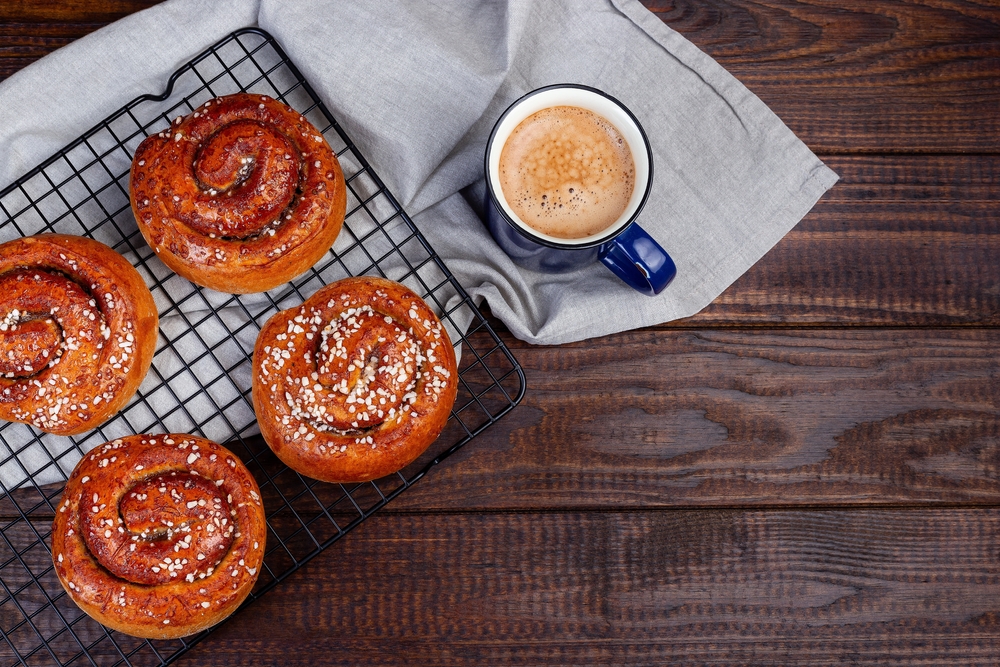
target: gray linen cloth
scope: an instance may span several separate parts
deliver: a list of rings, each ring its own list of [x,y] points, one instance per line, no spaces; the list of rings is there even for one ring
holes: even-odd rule
[[[137,95],[162,89],[169,73],[210,44],[240,27],[256,24],[274,35],[461,283],[476,298],[482,297],[515,336],[532,343],[556,344],[672,320],[697,313],[759,259],[799,221],[837,178],[762,102],[719,65],[633,0],[514,0],[487,2],[288,0],[173,0],[115,23],[56,52],[0,83],[0,186],[10,182]],[[658,297],[638,295],[599,265],[566,275],[540,275],[517,268],[493,243],[475,211],[483,194],[482,160],[486,139],[496,118],[515,98],[537,87],[558,82],[584,83],[607,91],[629,106],[645,127],[654,151],[655,185],[640,222],[670,252],[678,267],[677,279]]]
[[[112,24],[57,51],[0,83],[0,189],[140,94],[162,92],[169,74],[203,49],[240,27],[258,25],[276,38],[460,282],[477,301],[484,300],[516,337],[532,343],[557,344],[668,321],[697,313],[758,260],[800,220],[837,178],[762,102],[719,65],[634,0],[500,0],[479,2],[410,0],[171,0]],[[537,274],[515,266],[493,242],[477,213],[484,192],[483,157],[486,140],[495,120],[510,103],[533,88],[560,82],[582,83],[605,90],[625,103],[644,125],[654,151],[654,188],[640,220],[643,227],[667,249],[677,264],[677,278],[660,296],[648,297],[631,290],[599,264],[562,276]]]

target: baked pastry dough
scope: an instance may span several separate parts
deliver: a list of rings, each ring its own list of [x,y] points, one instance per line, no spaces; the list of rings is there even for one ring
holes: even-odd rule
[[[191,435],[134,435],[100,445],[81,459],[67,482],[55,513],[51,541],[55,572],[71,598],[90,616],[112,629],[144,638],[174,638],[189,635],[214,625],[232,613],[250,593],[261,571],[267,529],[259,489],[251,474],[235,455],[217,443]]]
[[[155,350],[158,332],[158,315],[151,293],[136,270],[118,253],[98,241],[70,235],[45,234],[15,239],[0,246],[0,419],[29,424],[43,431],[63,435],[76,434],[98,426],[120,410],[134,394],[148,371]]]
[[[344,222],[347,193],[340,163],[323,136],[299,113],[271,97],[241,93],[210,100],[186,117],[178,117],[169,129],[145,138],[136,151],[131,167],[130,200],[141,233],[163,262],[175,272],[197,284],[227,293],[263,292],[282,284],[309,269],[331,248]]]
[[[306,476],[325,481],[345,483],[367,481],[393,473],[416,459],[441,433],[456,398],[458,382],[454,349],[439,319],[421,298],[401,284],[380,278],[360,277],[338,281],[320,289],[300,306],[277,313],[268,320],[257,338],[253,358],[252,396],[263,439],[286,465]]]

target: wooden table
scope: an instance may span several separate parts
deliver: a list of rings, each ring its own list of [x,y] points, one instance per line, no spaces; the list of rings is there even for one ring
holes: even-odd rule
[[[714,57],[767,103],[843,179],[787,237],[702,313],[683,321],[559,347],[528,346],[504,334],[526,371],[529,393],[517,409],[397,500],[194,648],[179,664],[580,665],[749,664],[772,665],[1000,665],[1000,122],[1000,3],[994,0],[643,0],[661,19]],[[0,10],[0,76],[6,76],[44,54],[146,3],[121,0],[54,2],[4,3]]]

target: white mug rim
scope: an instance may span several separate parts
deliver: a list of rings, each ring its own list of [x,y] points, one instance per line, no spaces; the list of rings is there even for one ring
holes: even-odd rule
[[[571,249],[592,247],[606,243],[622,233],[639,215],[651,190],[653,167],[651,149],[643,128],[631,111],[618,100],[604,91],[581,84],[562,83],[542,87],[529,92],[512,103],[497,120],[490,134],[485,155],[486,186],[499,214],[521,234],[534,241],[551,247]],[[569,239],[545,234],[531,227],[521,220],[508,204],[499,185],[499,150],[493,150],[498,144],[502,145],[513,130],[522,120],[539,110],[556,106],[580,106],[604,117],[618,129],[628,142],[636,169],[636,181],[632,196],[626,208],[616,221],[596,234],[576,239]],[[565,91],[569,91],[573,101],[559,101],[556,96]],[[580,103],[581,97],[590,100],[593,104]]]

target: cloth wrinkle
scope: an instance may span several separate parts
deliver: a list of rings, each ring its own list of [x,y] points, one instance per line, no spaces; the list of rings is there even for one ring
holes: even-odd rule
[[[458,0],[370,0],[362,4],[334,0],[168,0],[88,35],[0,82],[0,152],[11,157],[0,168],[0,184],[12,182],[139,94],[161,92],[173,70],[230,32],[256,24],[273,35],[466,291],[488,305],[510,331],[528,343],[557,344],[665,322],[697,313],[755,263],[799,221],[838,179],[762,102],[716,62],[634,0],[504,0],[473,4]],[[644,126],[654,152],[654,190],[639,221],[670,252],[678,266],[677,279],[658,297],[644,297],[620,282],[599,264],[571,274],[540,275],[518,268],[491,240],[481,219],[484,190],[483,153],[494,121],[512,101],[534,88],[560,81],[593,85],[626,102]]]

